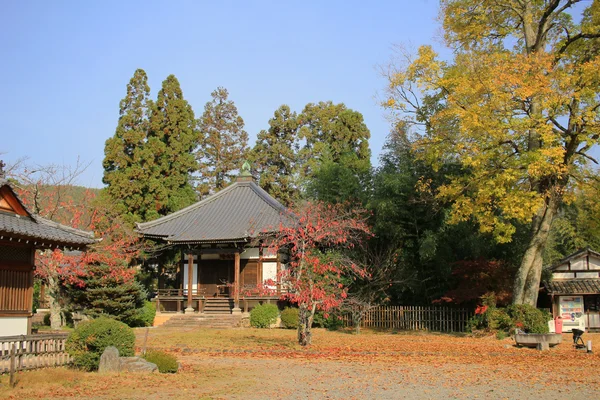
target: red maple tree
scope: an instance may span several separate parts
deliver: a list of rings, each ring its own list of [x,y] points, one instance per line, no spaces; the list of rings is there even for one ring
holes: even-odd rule
[[[46,285],[50,309],[52,329],[58,329],[65,323],[61,312],[62,296],[61,285],[67,284],[84,287],[84,279],[90,272],[87,266],[102,264],[108,266],[108,275],[123,282],[130,282],[134,279],[135,271],[128,263],[140,253],[140,245],[137,236],[122,222],[120,217],[108,201],[98,195],[99,191],[74,186],[76,179],[86,168],[78,163],[75,168],[47,166],[24,167],[15,171],[12,175],[17,181],[15,189],[24,205],[37,215],[71,227],[93,232],[100,241],[90,247],[84,252],[64,252],[60,249],[38,251],[36,258],[36,276],[42,279]]]
[[[338,250],[351,248],[371,233],[365,219],[367,215],[364,210],[350,208],[345,205],[336,205],[320,203],[305,203],[301,207],[289,211],[289,218],[286,223],[281,223],[278,231],[270,244],[271,251],[288,255],[287,266],[280,273],[280,280],[288,290],[283,297],[299,306],[298,342],[304,346],[311,344],[312,339],[311,328],[316,310],[321,310],[327,313],[331,309],[339,306],[347,296],[347,284],[355,277],[366,277],[367,271]]]

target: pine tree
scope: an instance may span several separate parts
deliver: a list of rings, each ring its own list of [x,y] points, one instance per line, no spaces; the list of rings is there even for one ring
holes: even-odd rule
[[[179,82],[174,75],[169,75],[163,82],[150,118],[150,128],[145,153],[146,158],[151,161],[148,165],[148,192],[153,198],[155,202],[154,208],[145,210],[145,221],[176,211],[193,203],[196,199],[196,195],[190,183],[191,174],[197,171],[197,164],[193,152],[199,144],[199,137],[192,108],[184,98]]]
[[[240,167],[241,163],[248,156],[248,135],[244,129],[244,121],[239,115],[236,107],[232,100],[228,100],[228,92],[224,87],[220,87],[211,93],[212,100],[206,103],[204,112],[199,122],[199,128],[203,138],[200,148],[196,156],[200,163],[200,182],[197,189],[202,196],[213,193],[225,187],[232,179],[236,170]]]
[[[105,148],[105,157],[103,161],[104,171],[103,181],[107,186],[106,190],[111,199],[116,203],[122,214],[129,214],[133,220],[142,220],[141,214],[148,205],[144,183],[145,174],[143,162],[144,154],[144,146],[149,126],[149,116],[152,103],[149,97],[150,93],[150,88],[147,82],[147,76],[144,70],[137,69],[127,86],[127,96],[120,101],[119,119],[115,135],[106,141]]]
[[[289,206],[298,196],[297,180],[298,176],[297,171],[299,142],[298,133],[299,126],[296,112],[291,111],[288,105],[283,105],[275,111],[274,116],[269,122],[269,130],[262,130],[257,136],[257,142],[251,152],[250,157],[259,176],[259,185],[275,198],[284,204]]]

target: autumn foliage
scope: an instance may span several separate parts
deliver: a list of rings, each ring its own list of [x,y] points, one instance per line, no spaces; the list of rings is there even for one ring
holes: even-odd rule
[[[287,254],[289,258],[286,269],[281,272],[281,280],[287,286],[288,292],[284,298],[299,306],[298,342],[303,346],[311,343],[311,327],[315,312],[320,309],[326,313],[330,310],[339,306],[347,296],[347,285],[356,277],[365,277],[367,273],[364,268],[358,265],[345,255],[342,250],[352,248],[370,233],[366,220],[366,214],[363,210],[349,208],[345,206],[319,203],[307,203],[290,212],[287,223],[282,223],[271,244],[272,251]]]

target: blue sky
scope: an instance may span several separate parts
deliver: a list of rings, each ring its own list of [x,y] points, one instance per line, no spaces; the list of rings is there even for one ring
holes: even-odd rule
[[[306,103],[330,100],[343,103],[363,114],[372,136],[370,143],[375,162],[390,127],[375,97],[386,85],[377,68],[390,60],[393,44],[403,43],[415,46],[434,41],[439,32],[437,0],[391,1],[278,1],[78,1],[0,1],[0,77],[4,93],[0,98],[1,143],[0,158],[10,162],[27,155],[30,163],[74,165],[78,157],[91,164],[78,182],[84,186],[101,187],[104,142],[115,133],[119,101],[125,95],[127,83],[137,68],[143,68],[148,74],[153,98],[168,74],[176,74],[185,95],[198,117],[216,86],[225,86],[245,121],[252,146],[257,132],[266,128],[276,108],[283,103],[300,112]]]

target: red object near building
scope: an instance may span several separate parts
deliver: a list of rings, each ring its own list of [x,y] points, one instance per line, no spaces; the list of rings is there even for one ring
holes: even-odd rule
[[[562,333],[563,326],[563,322],[561,317],[560,316],[556,316],[554,322],[555,320],[555,333]]]

